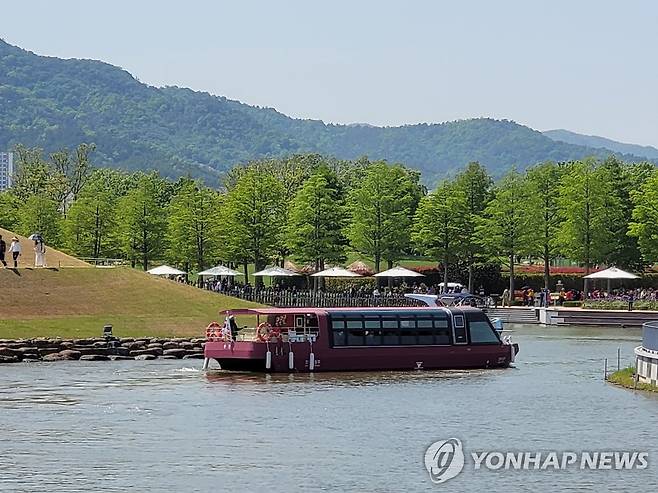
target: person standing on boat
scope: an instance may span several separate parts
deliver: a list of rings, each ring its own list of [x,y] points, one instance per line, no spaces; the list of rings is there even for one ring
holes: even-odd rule
[[[8,251],[12,254],[12,258],[14,265],[14,269],[18,269],[18,259],[22,252],[22,248],[18,238],[17,237],[13,237]]]
[[[510,292],[508,288],[505,288],[502,294],[502,305],[503,307],[508,306],[510,306]]]

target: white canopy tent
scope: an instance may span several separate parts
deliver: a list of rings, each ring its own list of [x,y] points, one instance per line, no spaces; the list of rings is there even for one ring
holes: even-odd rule
[[[615,267],[611,267],[604,270],[590,274],[584,277],[587,279],[636,279],[640,276],[622,270]]]
[[[611,280],[618,279],[637,279],[639,276],[614,267],[610,267],[601,271],[590,274],[583,277],[586,279],[607,279],[607,292],[610,293],[611,289]]]
[[[198,276],[228,276],[233,277],[238,276],[243,274],[239,272],[224,266],[220,265],[200,272],[199,271]]]
[[[375,273],[374,277],[389,277],[393,278],[412,277],[424,277],[424,275],[415,271],[398,266],[376,274]]]
[[[185,272],[166,265],[162,265],[148,270],[147,272],[150,274],[160,276],[168,276],[183,275],[187,273]]]
[[[325,277],[348,278],[363,277],[342,267],[332,267],[316,273],[315,273],[310,276],[315,277]]]
[[[270,267],[265,269],[258,272],[251,274],[256,277],[288,277],[299,276],[300,274],[291,270],[276,266]]]

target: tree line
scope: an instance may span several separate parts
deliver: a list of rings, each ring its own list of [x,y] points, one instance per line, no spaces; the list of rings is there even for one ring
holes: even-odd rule
[[[271,262],[281,265],[288,258],[322,269],[328,264],[345,262],[348,252],[355,251],[374,261],[376,272],[393,266],[397,261],[415,254],[431,257],[443,266],[444,280],[448,281],[448,266],[463,265],[472,290],[474,267],[490,262],[504,264],[509,268],[510,289],[514,290],[514,267],[520,258],[542,259],[545,266],[545,285],[550,285],[549,264],[557,257],[565,257],[584,265],[587,272],[598,263],[638,270],[658,260],[658,172],[652,163],[624,163],[613,157],[603,160],[588,159],[564,163],[545,162],[521,172],[512,170],[496,183],[484,167],[475,161],[431,191],[424,187],[419,173],[400,164],[367,160],[346,161],[312,154],[254,161],[229,170],[216,190],[186,176],[173,182],[155,173],[129,172],[91,166],[94,145],[82,144],[72,152],[64,150],[45,156],[41,150],[17,146],[14,188],[0,194],[0,226],[25,234],[41,231],[48,244],[80,257],[123,258],[146,269],[153,260],[163,260],[195,271],[220,263],[261,269]]]

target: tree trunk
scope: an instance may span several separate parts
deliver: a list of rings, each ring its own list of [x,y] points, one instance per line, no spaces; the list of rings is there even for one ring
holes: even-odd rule
[[[585,276],[583,280],[584,281],[583,288],[583,299],[586,299],[588,292],[589,283],[589,279],[586,278],[590,273],[591,268],[589,259],[587,259],[585,263]]]
[[[379,273],[380,271],[381,256],[379,254],[375,254],[374,258],[375,266],[375,273]]]
[[[549,249],[548,245],[544,245],[544,259],[543,257],[544,265],[544,287],[546,290],[550,290],[550,258]]]
[[[514,298],[515,300],[514,293],[515,284],[514,273],[514,256],[515,255],[511,254],[509,260],[510,260],[509,271],[509,284],[510,296],[511,304],[513,304]]]
[[[443,265],[443,288],[441,292],[446,293],[448,289],[448,258],[447,254],[444,258]]]
[[[245,285],[249,282],[248,269],[248,263],[245,261],[243,264],[244,273],[245,281]]]
[[[468,272],[468,289],[469,293],[473,293],[473,265],[472,260],[469,259]]]

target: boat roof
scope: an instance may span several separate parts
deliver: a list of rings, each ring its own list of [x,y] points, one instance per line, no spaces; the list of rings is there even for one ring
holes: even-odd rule
[[[238,315],[244,314],[255,315],[275,315],[298,314],[305,314],[324,315],[334,313],[359,312],[368,313],[378,312],[421,311],[449,310],[470,311],[481,311],[477,308],[467,306],[461,307],[415,306],[407,306],[403,307],[345,307],[327,308],[305,307],[280,308],[272,307],[230,309],[219,313]]]

